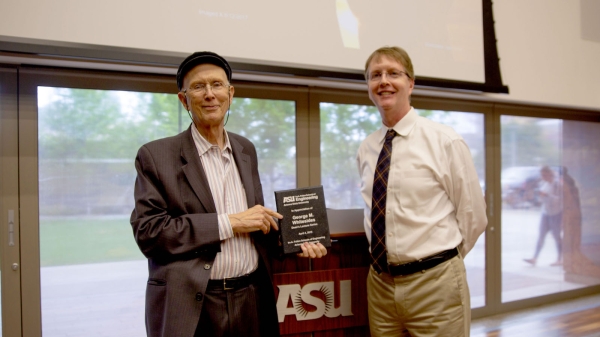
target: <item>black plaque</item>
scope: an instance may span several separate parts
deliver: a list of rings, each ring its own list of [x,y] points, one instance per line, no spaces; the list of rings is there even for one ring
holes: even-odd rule
[[[323,190],[322,186],[303,188],[289,190],[275,191],[275,196],[278,213],[283,214],[283,219],[279,220],[279,224],[284,254],[296,253],[301,252],[300,246],[305,242],[309,242],[313,243],[320,242],[326,247],[330,247],[331,245],[329,228]]]

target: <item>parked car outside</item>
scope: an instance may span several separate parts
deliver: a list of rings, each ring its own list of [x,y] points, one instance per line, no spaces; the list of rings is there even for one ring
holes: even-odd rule
[[[535,166],[515,166],[501,170],[502,202],[512,208],[526,208],[539,207],[541,204],[538,191],[539,187],[539,183],[541,179],[540,172],[541,167]]]

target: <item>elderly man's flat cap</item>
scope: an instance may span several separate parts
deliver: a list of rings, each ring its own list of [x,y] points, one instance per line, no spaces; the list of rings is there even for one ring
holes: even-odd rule
[[[212,52],[206,51],[202,51],[200,52],[196,52],[190,55],[180,64],[176,77],[178,89],[181,90],[183,85],[183,80],[186,74],[192,69],[196,66],[202,64],[212,64],[221,67],[225,72],[227,76],[228,81],[231,82],[232,73],[231,69],[228,63],[224,58],[217,54]]]

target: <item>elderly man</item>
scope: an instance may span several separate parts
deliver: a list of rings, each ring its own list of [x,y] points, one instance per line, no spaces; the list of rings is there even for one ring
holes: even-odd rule
[[[149,274],[146,293],[146,324],[148,336],[174,337],[213,336],[279,336],[279,331],[273,285],[270,277],[269,256],[279,254],[276,218],[283,218],[280,214],[263,206],[263,194],[258,172],[256,150],[248,139],[224,130],[224,118],[229,110],[234,93],[234,87],[230,84],[232,72],[228,62],[213,52],[196,52],[186,58],[180,65],[176,76],[180,102],[191,115],[192,125],[179,135],[150,142],[139,149],[136,159],[135,207],[131,216],[134,237],[143,254],[148,258]],[[327,249],[320,244],[306,244],[302,248],[301,257],[323,257]]]
[[[382,127],[367,137],[360,146],[357,155],[359,173],[362,180],[361,193],[365,202],[365,230],[370,243],[372,262],[367,281],[369,323],[372,336],[468,336],[470,327],[470,298],[463,260],[487,225],[484,200],[470,152],[464,140],[452,129],[419,116],[411,106],[410,98],[414,85],[414,72],[410,57],[403,49],[396,47],[383,47],[371,54],[366,63],[365,70],[369,96],[378,109],[382,120]]]

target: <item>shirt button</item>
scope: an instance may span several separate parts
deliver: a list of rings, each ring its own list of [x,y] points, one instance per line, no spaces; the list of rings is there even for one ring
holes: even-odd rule
[[[199,292],[197,293],[196,294],[196,298],[195,296],[196,301],[202,301],[203,297],[203,294]]]
[[[211,268],[211,265],[209,264],[205,264],[204,267],[205,270],[207,270]]]
[[[393,237],[395,235],[393,233],[389,233],[388,235],[389,237]]]

